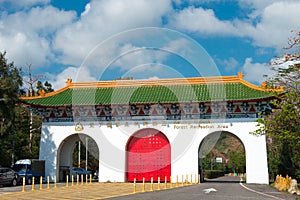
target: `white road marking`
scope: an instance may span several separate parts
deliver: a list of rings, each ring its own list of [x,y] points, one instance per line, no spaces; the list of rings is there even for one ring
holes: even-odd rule
[[[249,188],[242,184],[244,183],[240,182],[240,185],[247,190],[258,194],[272,198],[279,200],[284,200],[284,199],[274,196],[264,193],[257,191],[254,190]]]
[[[217,190],[213,188],[208,188],[210,189],[205,189],[203,190],[205,194],[209,194],[211,192],[216,192]]]

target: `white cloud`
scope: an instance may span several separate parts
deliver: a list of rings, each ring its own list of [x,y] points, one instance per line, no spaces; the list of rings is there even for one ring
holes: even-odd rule
[[[226,71],[229,72],[236,72],[236,68],[237,68],[239,63],[235,58],[231,57],[227,59],[226,59],[222,61],[221,61],[224,66]]]
[[[131,44],[126,44],[120,48],[119,51],[118,55],[122,55],[114,64],[118,66],[123,70],[129,70],[133,67],[138,65],[142,65],[146,63],[161,63],[166,56],[166,53],[158,50],[147,49],[134,46]]]
[[[145,63],[143,64],[134,66],[123,75],[121,76],[128,77],[133,77],[136,79],[148,79],[167,78],[184,77],[182,74],[171,66],[166,65],[158,63]]]
[[[253,63],[253,62],[252,58],[246,58],[244,64],[242,68],[245,75],[245,79],[250,82],[259,83],[261,83],[266,80],[266,76],[265,78],[264,75],[268,75],[268,77],[270,77],[274,76],[274,71],[272,70],[270,65],[266,63]]]
[[[60,74],[56,75],[57,74],[46,73],[46,77],[48,81],[49,82],[50,82],[55,90],[59,89],[65,86],[66,86],[66,81],[69,77],[70,78],[74,81],[72,82],[80,82],[97,81],[97,79],[92,76],[91,77],[90,71],[85,68],[78,68],[70,66],[63,70]]]
[[[0,0],[0,7],[5,8],[2,10],[11,10],[9,9],[15,10],[27,8],[31,6],[40,5],[44,5],[49,4],[51,0]]]
[[[290,1],[279,0],[267,1],[263,1],[257,0],[251,4],[255,9],[251,15],[255,12],[258,17],[257,22],[250,18],[242,20],[240,19],[235,19],[231,21],[218,19],[212,9],[208,9],[189,7],[174,13],[169,17],[169,26],[185,31],[199,33],[208,36],[214,35],[223,36],[233,36],[244,37],[253,39],[253,44],[262,47],[274,47],[279,49],[287,44],[287,39],[291,34],[291,30],[300,30],[300,25],[299,21],[300,15],[300,2],[292,0]],[[245,7],[246,2],[242,0],[241,2]]]
[[[42,66],[55,60],[54,53],[51,46],[51,36],[60,28],[64,25],[70,23],[76,16],[74,12],[69,12],[61,11],[51,6],[47,6],[43,8],[39,7],[32,8],[29,12],[22,11],[11,14],[2,13],[0,24],[0,51],[7,51],[7,59],[14,61],[15,65],[23,66],[26,64],[31,64],[34,66]]]
[[[10,12],[2,12],[0,20],[0,51],[7,51],[7,57],[9,61],[14,61],[15,65],[23,66],[30,63],[35,67],[41,67],[54,62],[67,65],[80,66],[97,45],[113,35],[130,29],[144,27],[155,26],[159,27],[163,26],[163,17],[169,22],[166,26],[180,30],[196,33],[200,36],[234,36],[252,39],[254,45],[261,47],[274,47],[280,49],[286,44],[290,31],[300,29],[300,2],[296,0],[271,0],[267,1],[255,0],[251,1],[239,0],[242,9],[254,10],[250,13],[249,19],[220,20],[212,9],[206,9],[199,7],[188,7],[178,11],[173,9],[171,0],[154,0],[150,1],[144,0],[92,0],[78,18],[75,11],[63,11],[49,5],[50,0],[32,0],[20,1],[0,0],[0,6],[10,5],[16,7],[20,11]],[[91,62],[103,68],[113,58],[127,51],[134,50],[135,44],[125,38],[121,46],[117,41],[112,42],[107,46],[96,49],[98,53],[89,58]],[[132,53],[120,58],[117,64],[122,65],[122,69],[127,70],[146,63],[156,63],[163,62],[166,57],[163,53],[145,51]],[[190,53],[183,41],[175,40],[163,47],[169,50],[182,53],[182,55],[189,55]],[[244,69],[251,77],[251,68],[258,68],[259,63],[253,63],[249,57],[245,62]],[[226,70],[232,70],[237,65],[237,61],[232,57],[224,61]],[[207,0],[172,0],[181,5],[184,2],[200,5],[209,1]],[[94,74],[94,69],[89,68],[90,72],[83,76],[91,79],[90,74]],[[69,69],[65,74],[73,70]],[[224,2],[224,0],[214,0]]]
[[[0,33],[0,41],[1,51],[7,51],[7,56],[8,60],[13,61],[14,61],[15,65],[18,66],[23,66],[27,64],[32,64],[33,66],[42,65],[46,62],[47,62],[47,58],[51,53],[48,41],[42,38],[40,38],[34,35],[29,36],[21,32],[17,32],[7,36],[9,35],[1,35]]]
[[[53,44],[56,50],[62,51],[61,61],[65,64],[79,65],[92,49],[102,41],[113,35],[129,29],[148,26],[161,26],[162,22],[162,16],[166,14],[171,8],[170,1],[152,0],[154,1],[140,0],[117,0],[97,1],[95,0],[90,2],[84,13],[79,20],[66,26],[58,32]]]
[[[296,2],[300,0],[297,0],[262,0],[250,0],[252,1],[246,0],[237,0],[240,2],[238,2],[241,8],[244,9],[252,9],[252,11],[250,15],[249,16],[253,18],[258,17],[262,13],[265,8],[277,2],[283,2],[287,3],[292,2]]]
[[[189,58],[189,55],[191,55],[195,53],[195,50],[194,46],[191,46],[196,44],[187,38],[178,38],[180,39],[172,40],[165,46],[162,48],[170,52],[175,53],[185,58]],[[201,46],[202,45],[198,44],[197,45]],[[196,52],[196,53],[200,53],[198,52]]]
[[[281,48],[287,44],[287,38],[291,36],[291,30],[299,30],[300,26],[299,22],[300,14],[299,10],[300,8],[300,1],[294,2],[280,1],[282,2],[277,2],[270,5],[266,7],[261,15],[261,20],[253,29],[248,32],[248,36],[252,37],[257,45],[262,46],[269,46],[279,48]]]
[[[174,13],[174,14],[170,20],[170,25],[173,27],[178,28],[185,31],[191,32],[195,32],[206,35],[234,35],[238,34],[237,30],[230,21],[222,21],[218,19],[215,15],[214,11],[210,9],[204,9],[200,7],[199,8],[189,7],[182,10]]]
[[[86,3],[85,9],[81,14],[81,16],[83,16],[87,14],[88,14],[89,10],[90,12],[91,6],[89,2],[87,5]]]

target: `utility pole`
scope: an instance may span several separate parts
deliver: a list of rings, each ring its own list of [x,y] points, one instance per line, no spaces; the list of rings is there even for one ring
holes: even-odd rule
[[[29,92],[29,96],[33,96],[33,85],[40,79],[46,77],[43,75],[37,75],[33,77],[32,74],[31,68],[31,64],[29,64],[28,67],[28,80],[24,80],[28,85]],[[32,154],[32,146],[33,130],[34,132],[33,125],[33,115],[31,107],[30,109],[30,124],[29,141],[29,151],[31,156]]]

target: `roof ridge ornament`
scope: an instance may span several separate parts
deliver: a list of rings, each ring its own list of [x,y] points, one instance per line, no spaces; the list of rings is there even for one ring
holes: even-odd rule
[[[72,81],[71,77],[70,79],[69,77],[66,81],[66,85],[68,86],[71,85]]]
[[[238,72],[237,74],[238,78],[243,79],[244,75],[245,76],[242,72]]]
[[[261,87],[265,89],[267,88],[267,82],[262,82]]]
[[[39,91],[39,96],[40,96],[44,97],[46,93],[44,89],[40,90]]]

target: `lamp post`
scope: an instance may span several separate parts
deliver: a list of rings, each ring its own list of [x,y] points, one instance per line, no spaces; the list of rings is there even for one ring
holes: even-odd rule
[[[81,145],[80,141],[78,141],[78,168],[80,168],[80,157]]]
[[[86,159],[85,170],[87,170],[88,166],[88,137],[86,137]]]

